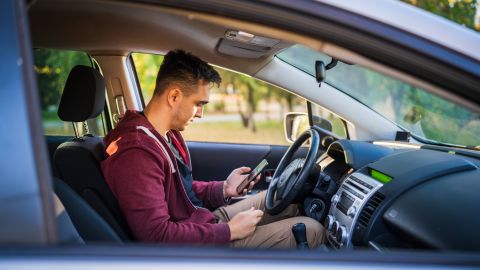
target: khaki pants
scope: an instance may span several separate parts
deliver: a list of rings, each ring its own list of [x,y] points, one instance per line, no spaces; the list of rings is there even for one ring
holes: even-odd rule
[[[311,218],[303,216],[299,216],[300,212],[297,205],[291,205],[277,215],[273,216],[266,213],[264,204],[266,192],[264,191],[234,204],[218,208],[213,212],[220,222],[227,222],[238,213],[249,209],[253,206],[255,209],[259,209],[265,212],[254,233],[243,239],[232,241],[231,246],[243,248],[245,247],[252,248],[296,248],[296,242],[291,229],[294,224],[299,223],[305,223],[307,231],[307,240],[310,248],[318,247],[322,242],[324,234],[324,227],[318,222]]]

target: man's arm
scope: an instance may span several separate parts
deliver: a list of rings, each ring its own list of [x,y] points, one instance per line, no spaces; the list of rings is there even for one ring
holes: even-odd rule
[[[205,207],[209,209],[214,209],[224,205],[229,201],[225,198],[224,193],[224,181],[212,181],[208,182],[202,181],[192,181],[192,188],[198,198],[203,202]]]
[[[198,198],[204,202],[205,207],[213,209],[226,204],[229,198],[243,195],[246,191],[251,190],[256,183],[261,179],[258,175],[254,182],[253,180],[250,184],[244,191],[242,194],[238,194],[237,189],[238,185],[247,177],[243,174],[250,172],[251,169],[248,167],[241,167],[232,171],[225,181],[213,181],[209,182],[193,181],[192,186],[193,189]]]
[[[165,186],[165,177],[169,177],[168,163],[164,160],[159,158],[160,154],[139,148],[132,148],[120,153],[116,153],[106,168],[109,179],[112,184],[112,190],[117,197],[120,206],[134,235],[138,240],[147,241],[183,243],[227,244],[231,237],[228,223],[211,223],[212,214],[207,209],[198,209],[188,218],[187,209],[170,209],[166,200],[165,188],[171,188],[166,192],[181,192],[173,189],[171,185]],[[181,211],[180,216],[184,214],[186,219],[180,220],[174,220],[169,213]]]

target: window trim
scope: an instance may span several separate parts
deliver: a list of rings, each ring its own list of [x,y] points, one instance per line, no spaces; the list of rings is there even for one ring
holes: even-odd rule
[[[145,100],[140,82],[135,64],[135,62],[132,56],[133,53],[135,53],[135,52],[131,52],[127,55],[126,59],[126,63],[131,81],[136,83],[135,84],[136,88],[134,92],[135,92],[135,94],[139,100],[142,107],[140,108],[144,109],[146,107]]]

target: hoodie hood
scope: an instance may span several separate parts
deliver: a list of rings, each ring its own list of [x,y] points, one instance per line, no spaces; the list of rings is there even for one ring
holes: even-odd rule
[[[134,110],[128,110],[124,116],[114,129],[108,133],[106,137],[104,138],[104,142],[107,147],[112,142],[118,139],[120,134],[124,135],[125,133],[134,132],[138,132],[137,126],[143,126],[145,127],[155,134],[156,132],[153,126],[143,114],[142,112],[132,111]]]
[[[175,160],[175,156],[170,149],[165,138],[157,132],[153,126],[143,114],[143,113],[131,110],[127,112],[120,122],[117,125],[104,139],[105,149],[105,158],[106,158],[114,154],[119,150],[119,146],[123,144],[123,150],[133,146],[128,142],[139,140],[145,143],[149,141],[157,145],[163,153],[168,161],[171,172],[174,173],[178,170]],[[186,144],[178,131],[170,130],[167,134],[167,136],[176,141],[179,149],[186,149],[187,154],[186,155],[187,165],[190,166],[190,158]],[[156,146],[151,145],[150,149],[156,149]],[[137,144],[132,144],[137,146]]]

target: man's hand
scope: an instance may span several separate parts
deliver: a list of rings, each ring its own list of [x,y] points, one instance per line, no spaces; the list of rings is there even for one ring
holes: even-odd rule
[[[253,207],[248,210],[239,213],[232,218],[228,223],[229,227],[230,227],[231,239],[232,240],[242,239],[252,234],[255,230],[256,226],[261,219],[263,215],[263,211],[259,210],[255,210]]]
[[[254,181],[250,182],[250,184],[244,189],[242,193],[239,194],[236,189],[237,189],[238,185],[244,180],[247,175],[244,174],[250,172],[251,169],[248,167],[241,167],[232,171],[225,182],[224,183],[224,195],[227,199],[227,197],[232,197],[241,196],[247,193],[247,191],[251,190],[256,183],[260,180],[260,175],[258,175]]]

